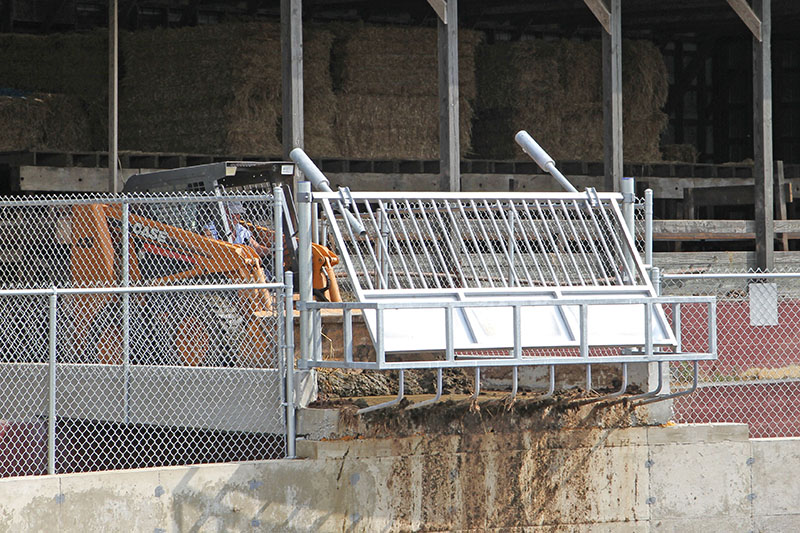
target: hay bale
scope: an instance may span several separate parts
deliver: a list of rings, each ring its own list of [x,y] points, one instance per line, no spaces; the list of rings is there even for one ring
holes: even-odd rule
[[[164,29],[124,34],[120,42],[125,71],[120,90],[120,144],[122,148],[136,150],[278,156],[282,151],[278,131],[281,91],[279,26],[271,23],[244,23],[173,29]]]
[[[367,95],[416,96],[437,96],[438,90],[437,29],[421,27],[394,27],[353,25],[343,44],[342,81],[342,92]],[[459,89],[462,97],[471,102],[475,99],[477,91],[475,81],[475,54],[477,45],[482,39],[482,34],[474,31],[461,29],[459,33]]]
[[[105,150],[107,143],[107,35],[104,30],[86,33],[55,34],[45,35],[0,34],[0,86],[28,91],[75,96],[79,98],[89,121],[88,149]]]
[[[514,144],[513,135],[520,129],[529,130],[553,157],[558,159],[603,160],[602,73],[601,41],[560,41],[529,40],[482,46],[478,55],[478,108],[474,130],[475,152],[483,157],[524,159],[528,157]],[[661,158],[658,146],[660,135],[666,124],[666,115],[660,111],[666,100],[668,86],[665,63],[658,49],[647,41],[625,41],[623,48],[623,126],[625,159],[631,161],[655,161]]]
[[[89,118],[80,99],[74,96],[40,93],[31,93],[25,96],[0,96],[0,122],[4,125],[0,132],[0,151],[37,150],[70,151],[82,151],[89,150],[90,132]]]
[[[660,147],[663,158],[666,161],[685,162],[696,163],[699,155],[698,149],[694,145],[688,144],[667,144]]]
[[[339,133],[341,151],[344,156],[358,158],[380,158],[435,159],[439,157],[439,127],[437,33],[435,28],[411,27],[384,27],[359,24],[338,24],[332,28],[338,38],[334,46],[334,86],[339,88],[336,126]],[[482,34],[467,30],[460,30],[459,37],[460,143],[462,155],[472,152],[471,131],[473,102],[477,94],[475,75],[475,53]]]
[[[333,83],[331,69],[331,51],[335,37],[335,33],[319,25],[312,25],[304,30],[304,58],[303,62],[304,84],[304,128],[305,150],[314,157],[326,156],[331,157],[339,157],[341,152],[335,127],[337,102],[333,89]]]
[[[438,97],[406,96],[385,96],[349,94],[339,96],[339,112],[337,116],[337,129],[340,133],[340,141],[343,152],[350,157],[368,159],[437,159],[439,155]],[[472,114],[471,106],[463,101],[460,107],[461,140],[462,146],[468,144]]]

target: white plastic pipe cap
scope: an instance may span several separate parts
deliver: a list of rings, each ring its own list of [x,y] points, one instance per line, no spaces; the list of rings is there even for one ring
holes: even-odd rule
[[[554,161],[525,130],[520,130],[515,136],[515,140],[521,147],[538,165],[543,171],[550,172],[547,165],[555,165]]]

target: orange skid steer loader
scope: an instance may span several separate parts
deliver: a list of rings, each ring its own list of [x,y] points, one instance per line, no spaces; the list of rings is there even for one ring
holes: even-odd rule
[[[129,285],[206,285],[266,283],[272,278],[254,247],[233,242],[232,230],[224,216],[215,217],[220,233],[211,237],[197,218],[199,210],[225,214],[223,192],[258,189],[271,192],[274,184],[282,185],[286,195],[291,193],[284,182],[294,174],[292,163],[236,163],[226,162],[132,176],[126,184],[124,192],[174,192],[203,191],[219,196],[219,200],[196,203],[187,208],[166,214],[162,204],[132,203],[128,219]],[[130,361],[135,364],[264,367],[274,362],[264,359],[274,352],[278,337],[274,295],[264,288],[239,290],[133,293],[129,297]],[[75,286],[92,287],[121,285],[123,212],[120,204],[76,204],[72,209],[70,247],[70,273]],[[108,294],[72,295],[70,302],[75,344],[73,351],[81,362],[119,364],[123,358],[123,313],[121,296]],[[312,254],[314,290],[319,296],[334,301],[341,301],[333,268],[338,262],[337,254],[316,244]],[[286,202],[283,215],[285,252],[282,264],[273,267],[296,270],[296,248],[294,241],[291,202]],[[261,245],[272,245],[273,230],[247,220],[246,213],[240,222]],[[187,219],[175,220],[179,211]]]

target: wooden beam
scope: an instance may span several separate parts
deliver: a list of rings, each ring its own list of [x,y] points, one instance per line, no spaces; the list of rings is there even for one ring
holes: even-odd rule
[[[119,65],[118,60],[119,44],[118,21],[118,0],[110,0],[109,4],[108,33],[109,31],[108,50],[108,161],[109,166],[108,183],[108,191],[115,194],[120,191],[118,157],[118,81]]]
[[[603,31],[603,114],[604,136],[604,163],[606,186],[609,190],[620,191],[623,171],[622,76],[621,71],[622,65],[621,0],[610,0],[610,22],[611,32]]]
[[[457,0],[447,0],[446,5],[447,20],[450,22],[446,24],[441,20],[438,21],[438,59],[439,81],[440,121],[439,129],[440,151],[440,173],[442,180],[442,187],[451,192],[457,192],[461,190],[460,175],[459,101],[458,48],[458,31]]]
[[[282,132],[283,157],[287,159],[290,151],[296,147],[304,148],[304,138],[303,79],[302,20],[302,0],[281,0],[281,42],[282,64]]]
[[[611,14],[604,0],[584,0],[585,3],[603,27],[606,33],[612,33],[611,24]]]
[[[428,0],[428,2],[434,10],[442,23],[446,25],[448,21],[447,16],[447,2],[444,0]]]
[[[774,265],[773,159],[771,57],[771,0],[754,0],[753,9],[761,21],[761,40],[753,39],[754,127],[754,167],[756,239],[756,248],[757,266],[763,270],[772,270]]]
[[[754,221],[748,220],[654,220],[653,225],[654,240],[667,241],[716,240],[754,240],[756,235],[756,226]],[[775,222],[775,233],[794,239],[800,235],[800,220],[783,220]]]
[[[727,0],[728,3],[740,18],[750,30],[754,37],[758,42],[762,41],[762,22],[759,15],[750,6],[747,2],[747,0]]]

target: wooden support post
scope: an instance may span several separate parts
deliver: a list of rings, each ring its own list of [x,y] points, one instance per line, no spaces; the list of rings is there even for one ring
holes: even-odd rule
[[[754,121],[754,168],[756,240],[756,266],[762,270],[772,270],[774,265],[774,226],[773,203],[773,147],[772,124],[771,55],[771,0],[753,0],[753,10],[761,22],[761,41],[753,37]]]
[[[787,205],[788,197],[785,179],[783,161],[775,161],[774,190],[775,212],[777,219],[783,221],[787,220]],[[782,251],[789,251],[789,235],[786,233],[782,233],[779,240]]]
[[[623,171],[622,79],[621,70],[622,41],[621,30],[621,0],[610,0],[610,32],[603,31],[603,112],[604,136],[604,162],[606,186],[608,190],[620,191]]]
[[[282,137],[283,157],[288,160],[289,152],[296,147],[303,148],[304,144],[303,77],[302,18],[302,0],[281,0],[281,43],[282,65]]]
[[[109,5],[109,25],[108,58],[109,62],[108,75],[108,154],[109,176],[109,191],[115,194],[119,192],[118,151],[118,0],[110,0]]]
[[[440,174],[442,181],[442,187],[448,187],[449,192],[457,192],[461,191],[460,168],[459,106],[458,45],[458,31],[457,0],[447,0],[445,8],[447,24],[440,18],[438,22],[438,53],[440,120],[439,132],[440,146]]]

